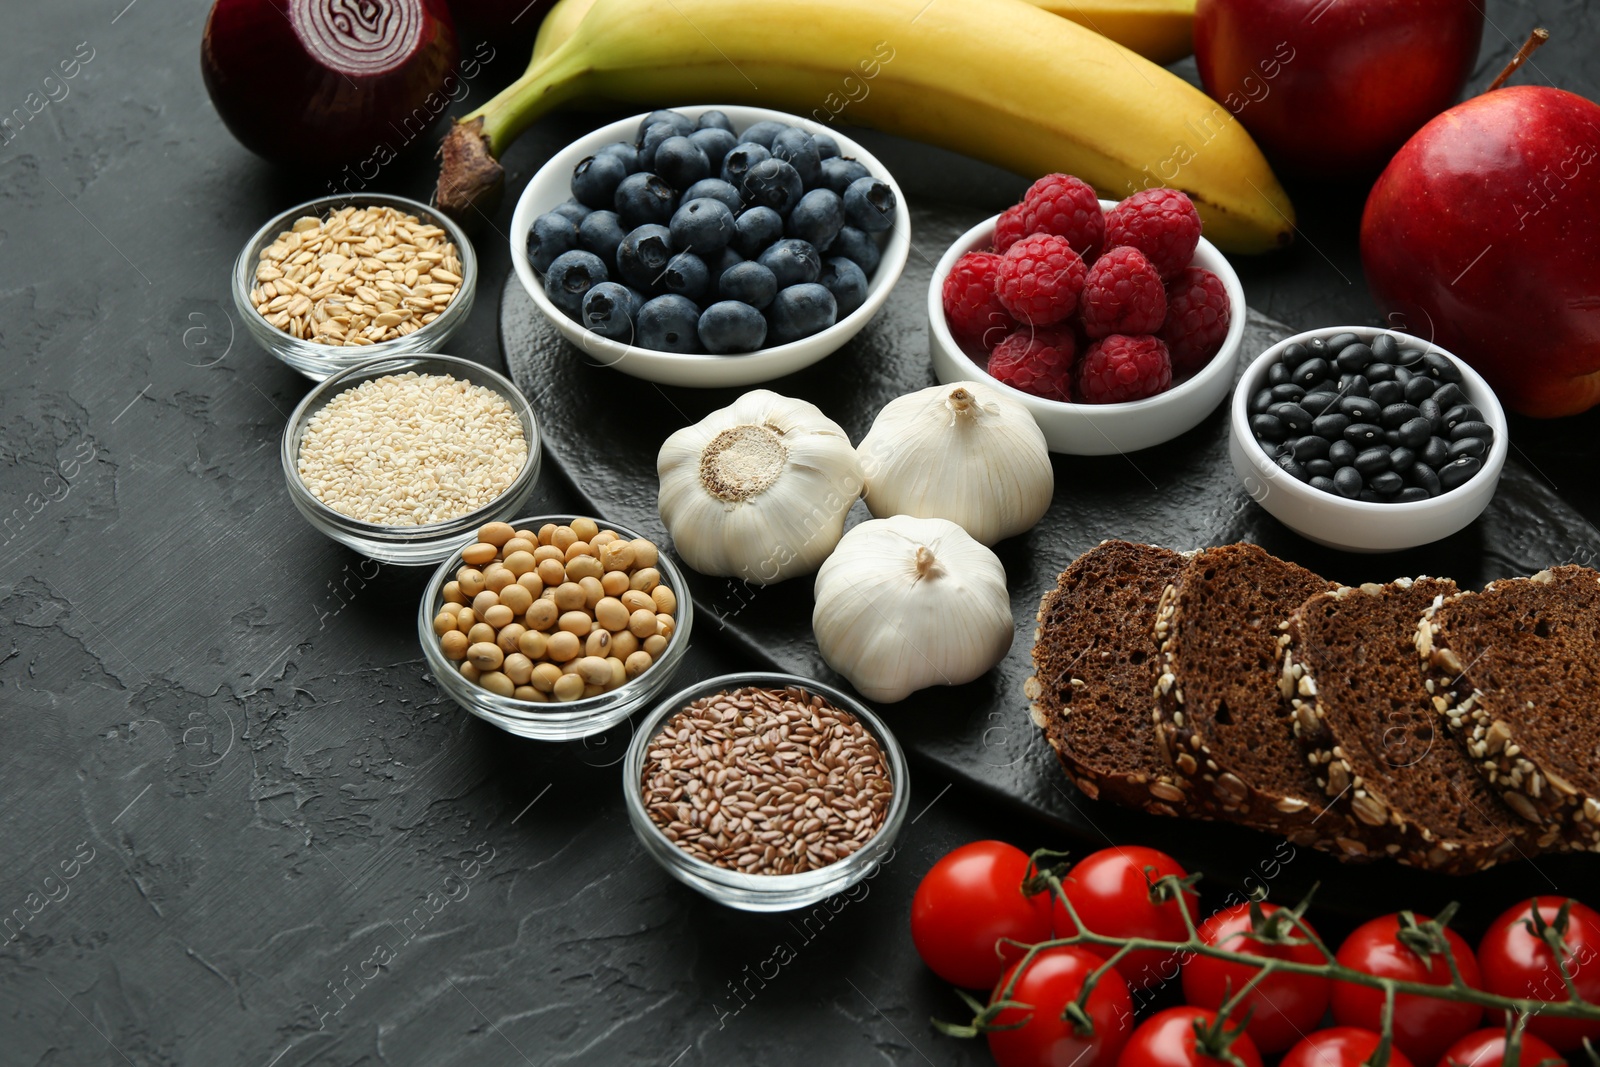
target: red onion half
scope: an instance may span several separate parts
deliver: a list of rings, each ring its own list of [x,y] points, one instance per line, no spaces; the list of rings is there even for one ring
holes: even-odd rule
[[[215,0],[202,40],[202,73],[211,99],[232,134],[249,149],[274,162],[327,167],[375,159],[380,166],[411,142],[422,139],[451,102],[450,80],[459,55],[455,30],[445,0]]]

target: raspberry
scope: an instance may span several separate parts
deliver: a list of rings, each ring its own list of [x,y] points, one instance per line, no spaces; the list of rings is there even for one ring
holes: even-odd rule
[[[996,294],[996,274],[1001,257],[988,252],[974,252],[961,257],[943,283],[942,294],[943,306],[947,322],[952,334],[963,347],[987,351],[995,340],[1016,327],[1015,322],[1001,304]]]
[[[1092,343],[1079,364],[1078,399],[1091,404],[1119,403],[1139,400],[1161,393],[1171,384],[1172,368],[1166,344],[1154,336],[1134,336],[1114,334]]]
[[[1035,396],[1058,401],[1070,401],[1073,363],[1076,349],[1076,338],[1070,326],[1020,328],[1006,336],[995,348],[986,367],[989,375],[998,381]]]
[[[1164,279],[1172,279],[1190,264],[1201,233],[1201,221],[1190,199],[1180,191],[1164,188],[1144,190],[1131,195],[1106,213],[1106,239],[1108,246],[1130,245],[1140,250],[1153,263]]]
[[[1091,261],[1105,245],[1106,228],[1105,219],[1097,195],[1091,186],[1073,176],[1059,173],[1043,176],[1031,186],[1020,205],[1025,234],[1047,233],[1065,237],[1085,261]]]
[[[1188,267],[1167,285],[1167,316],[1158,334],[1168,347],[1175,375],[1190,373],[1207,364],[1221,347],[1229,328],[1231,317],[1231,305],[1222,281],[1213,273],[1202,268]]]
[[[1047,325],[1067,319],[1076,309],[1087,273],[1083,260],[1064,237],[1047,234],[1036,234],[1017,241],[1001,258],[996,275],[996,292],[1002,307],[1020,322],[1036,325]]]
[[[1080,303],[1083,327],[1089,338],[1101,338],[1114,333],[1132,335],[1157,333],[1166,317],[1167,309],[1166,291],[1155,268],[1145,256],[1135,248],[1125,246],[1113,249],[1101,256],[1089,270]]]
[[[997,253],[1004,253],[1018,240],[1031,232],[1025,228],[1023,204],[1018,204],[1001,213],[997,220],[994,238],[994,248]]]

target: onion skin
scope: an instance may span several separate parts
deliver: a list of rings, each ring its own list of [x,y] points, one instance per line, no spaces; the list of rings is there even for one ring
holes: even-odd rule
[[[215,0],[202,38],[201,65],[207,90],[226,126],[245,147],[273,162],[324,168],[367,159],[388,146],[388,158],[414,140],[423,139],[449,102],[440,89],[459,58],[457,35],[445,0]]]

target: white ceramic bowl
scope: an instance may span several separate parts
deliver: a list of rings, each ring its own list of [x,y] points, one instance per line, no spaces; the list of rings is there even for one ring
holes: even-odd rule
[[[575,165],[607,143],[633,140],[644,114],[609,124],[580,139],[550,158],[529,182],[517,204],[511,225],[511,250],[515,272],[541,312],[561,334],[599,364],[611,366],[634,377],[663,384],[692,387],[739,387],[768,381],[808,367],[840,348],[861,330],[886,301],[905,264],[910,246],[910,222],[905,196],[889,171],[859,144],[831,128],[802,117],[762,108],[728,105],[696,105],[671,109],[693,118],[708,110],[722,110],[739,131],[763,119],[782,122],[816,133],[826,133],[838,143],[842,155],[856,159],[893,190],[899,207],[876,273],[870,278],[865,303],[828,329],[807,338],[745,354],[723,355],[666,353],[617,342],[592,333],[560,311],[547,297],[540,278],[527,259],[527,234],[535,219],[571,197],[570,182]]]
[[[952,244],[936,266],[928,289],[929,345],[936,377],[944,384],[969,380],[981,380],[1021,402],[1034,416],[1052,452],[1080,455],[1127,453],[1161,444],[1191,429],[1205,419],[1226,396],[1242,344],[1246,315],[1245,295],[1237,276],[1221,252],[1202,237],[1192,263],[1215,273],[1223,282],[1231,305],[1230,327],[1219,351],[1204,368],[1154,397],[1128,403],[1101,405],[1069,403],[1036,397],[989,378],[982,366],[960,348],[947,326],[942,305],[942,284],[958,260],[966,253],[991,247],[997,215],[973,227]],[[1101,200],[1102,208],[1114,207],[1117,201]]]
[[[1230,456],[1235,470],[1252,498],[1276,518],[1309,540],[1335,549],[1368,553],[1397,551],[1433,542],[1461,530],[1481,514],[1495,493],[1510,445],[1504,410],[1483,378],[1454,354],[1413,336],[1374,328],[1341,326],[1312,330],[1283,339],[1258,356],[1245,371],[1235,391],[1230,414]],[[1403,346],[1422,346],[1451,360],[1462,373],[1461,389],[1494,431],[1494,439],[1481,471],[1464,484],[1425,501],[1387,503],[1346,499],[1303,483],[1279,468],[1250,431],[1248,405],[1252,395],[1264,387],[1269,368],[1287,345],[1349,332],[1368,342],[1382,333],[1391,333]]]

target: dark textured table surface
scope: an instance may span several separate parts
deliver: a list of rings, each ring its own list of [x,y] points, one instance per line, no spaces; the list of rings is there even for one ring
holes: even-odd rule
[[[206,100],[196,59],[205,6],[195,0],[66,0],[8,5],[0,54],[0,115],[27,106],[0,145],[0,619],[0,785],[4,798],[0,867],[0,1062],[8,1064],[499,1064],[986,1063],[983,1047],[935,1035],[927,1017],[960,1015],[959,1001],[917,962],[904,926],[912,887],[939,853],[976,836],[1003,836],[1025,846],[1066,843],[923,772],[894,859],[852,894],[798,916],[749,916],[718,908],[670,879],[638,848],[623,814],[617,764],[629,732],[562,746],[515,740],[457,710],[427,678],[410,623],[422,574],[368,563],[313,532],[289,506],[276,451],[284,420],[309,383],[256,348],[242,332],[227,292],[228,269],[247,236],[269,215],[324,190],[321,180],[272,170],[231,141]],[[1358,192],[1297,190],[1305,239],[1283,256],[1239,264],[1252,306],[1295,327],[1374,320],[1353,247]],[[1596,97],[1600,70],[1591,5],[1494,2],[1474,88],[1486,83],[1537,15],[1558,32],[1530,75]],[[477,242],[485,264],[477,308],[447,350],[492,364],[511,198],[548,153],[597,120],[580,114],[544,122],[508,154],[509,199]],[[1513,435],[1563,496],[1596,518],[1595,418],[1553,427],[1518,422]],[[681,681],[741,667],[709,627],[696,635]],[[425,197],[432,164],[418,151],[383,170],[372,187]],[[1019,183],[990,175],[976,192],[954,181],[929,195],[1000,205]],[[517,73],[523,57],[504,52],[488,63],[465,106]],[[74,53],[92,58],[33,115],[44,77]],[[531,510],[571,507],[571,489],[548,473]]]

